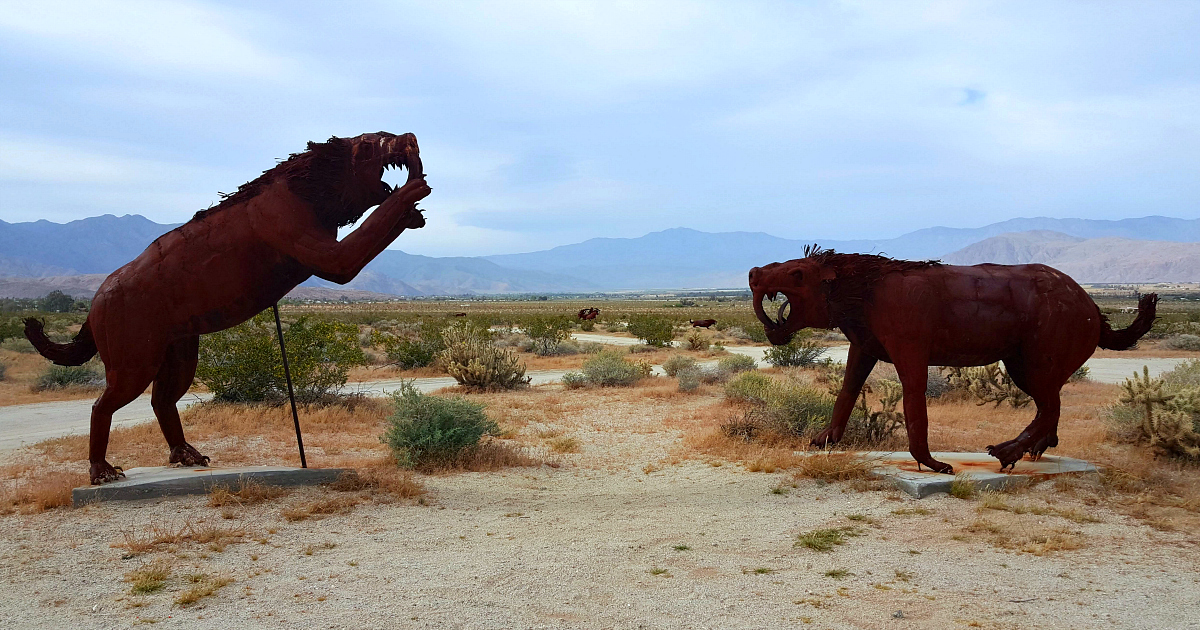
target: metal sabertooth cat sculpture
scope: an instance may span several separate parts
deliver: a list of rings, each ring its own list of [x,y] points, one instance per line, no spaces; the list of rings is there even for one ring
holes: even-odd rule
[[[312,275],[341,284],[347,283],[406,229],[422,228],[426,222],[415,204],[428,195],[415,135],[380,132],[313,143],[239,188],[215,206],[197,213],[191,221],[161,236],[138,257],[110,275],[96,292],[88,318],[71,343],[51,343],[38,320],[25,320],[25,334],[41,355],[60,365],[81,365],[98,352],[105,366],[107,387],[92,407],[89,452],[91,484],[100,484],[118,479],[124,474],[105,459],[113,413],[136,398],[153,382],[152,406],[170,450],[170,463],[205,466],[210,460],[185,441],[176,403],[191,386],[197,365],[199,336],[236,326],[264,310]],[[382,178],[386,169],[404,166],[408,171],[407,183],[394,190]],[[352,224],[373,206],[379,206],[365,222],[339,242],[337,228]]]
[[[797,331],[807,327],[840,328],[851,342],[843,386],[837,398],[830,425],[815,437],[813,444],[821,447],[841,440],[855,401],[877,360],[893,363],[903,386],[905,420],[911,454],[918,463],[940,473],[953,473],[952,466],[933,459],[928,446],[925,392],[928,365],[977,366],[1002,361],[1015,384],[1032,397],[1038,409],[1035,418],[1016,438],[986,448],[1001,464],[1001,470],[1013,466],[1026,452],[1036,459],[1057,443],[1061,387],[1097,348],[1126,350],[1150,329],[1155,319],[1157,294],[1141,296],[1137,318],[1128,328],[1114,331],[1087,293],[1067,275],[1043,264],[952,266],[933,261],[903,261],[876,255],[843,254],[806,246],[804,258],[754,268],[748,273],[756,313],[773,345],[786,344]],[[774,320],[765,312],[762,301],[782,294],[784,299]]]

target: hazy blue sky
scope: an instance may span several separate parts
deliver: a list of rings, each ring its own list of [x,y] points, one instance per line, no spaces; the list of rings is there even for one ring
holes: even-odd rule
[[[1200,218],[1200,2],[566,2],[360,2],[334,3],[68,2],[0,2],[0,218],[8,222],[44,219],[60,222],[106,213],[138,213],[160,222],[181,222],[311,140],[382,130],[417,134],[433,194],[425,203],[428,228],[404,234],[393,247],[432,255],[468,255],[535,250],[597,236],[634,236],[679,225],[710,231],[747,230],[797,238],[888,237],[930,225],[975,226],[1017,216],[1116,218],[1153,214]]]

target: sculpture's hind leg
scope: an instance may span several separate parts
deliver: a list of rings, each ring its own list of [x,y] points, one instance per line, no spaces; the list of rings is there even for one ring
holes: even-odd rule
[[[197,364],[199,336],[195,336],[174,342],[169,346],[154,382],[152,398],[152,406],[170,450],[170,463],[186,466],[203,466],[208,464],[209,458],[203,455],[186,442],[176,403],[187,391],[193,381]]]
[[[89,447],[90,479],[92,486],[113,481],[124,476],[120,468],[113,466],[106,461],[105,456],[108,446],[113,413],[139,396],[151,382],[153,375],[149,370],[144,368],[137,370],[106,369],[106,389],[93,405],[91,415]]]
[[[1034,419],[1017,438],[987,448],[989,453],[1001,461],[1001,470],[1014,466],[1027,451],[1035,461],[1043,454],[1045,450],[1058,444],[1057,431],[1061,405],[1060,390],[1066,380],[1050,375],[1042,375],[1031,378],[1030,373],[1024,362],[1018,359],[1005,360],[1005,367],[1014,383],[1033,398],[1037,409]]]

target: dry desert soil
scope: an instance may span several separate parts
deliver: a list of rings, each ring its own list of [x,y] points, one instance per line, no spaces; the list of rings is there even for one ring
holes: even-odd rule
[[[797,474],[790,449],[723,443],[716,427],[736,412],[714,387],[683,395],[665,377],[635,388],[565,391],[555,384],[516,394],[478,395],[509,434],[497,441],[525,454],[533,465],[415,475],[423,490],[308,488],[260,501],[202,496],[97,505],[0,516],[0,627],[128,628],[133,627],[244,628],[1170,628],[1200,627],[1200,560],[1194,505],[1145,489],[1117,494],[1100,478],[1049,481],[1012,493],[962,499],[941,495],[917,501],[870,479],[826,482]],[[286,430],[266,437],[281,443],[261,448],[262,437],[222,435],[204,409],[185,416],[192,441],[223,464],[289,460]],[[967,447],[1021,429],[1032,411],[989,410],[966,404],[930,408],[935,427],[975,413],[957,435],[934,432],[934,448]],[[335,430],[315,420],[309,458],[318,464],[379,455],[380,415],[370,421],[370,439],[334,440]],[[9,468],[56,460],[48,475],[79,474],[81,438],[64,438],[49,447],[26,449],[3,458]],[[115,457],[127,465],[155,464],[166,455],[148,447],[142,462],[128,444],[155,444],[152,425],[114,434]],[[1090,409],[1117,390],[1114,386],[1068,386],[1064,408]],[[1086,410],[1064,415],[1064,445],[1087,424]],[[802,545],[803,535],[819,530],[842,543],[820,551]]]

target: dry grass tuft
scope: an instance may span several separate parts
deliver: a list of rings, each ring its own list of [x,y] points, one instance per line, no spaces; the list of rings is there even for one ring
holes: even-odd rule
[[[1084,538],[1081,533],[1061,528],[1048,529],[1038,525],[1024,525],[1020,523],[1011,523],[999,524],[980,517],[965,528],[967,532],[984,535],[993,546],[1039,556],[1055,552],[1081,549],[1084,545]]]
[[[206,597],[212,596],[221,588],[233,582],[230,577],[206,574],[194,574],[185,577],[188,582],[193,582],[194,586],[179,594],[175,600],[176,605],[188,606]]]
[[[312,518],[322,518],[328,515],[349,513],[359,504],[364,502],[366,498],[360,495],[343,495],[298,503],[285,507],[280,514],[288,521],[300,521]]]
[[[125,579],[131,583],[130,595],[142,595],[154,593],[165,587],[166,581],[171,575],[171,565],[162,559],[153,563],[146,564],[126,574]]]
[[[1025,503],[1010,504],[1002,494],[988,491],[980,493],[980,500],[979,511],[990,510],[1005,511],[1017,514],[1049,515],[1066,519],[1078,523],[1099,523],[1100,519],[1077,508],[1059,508],[1048,506],[1042,506]]]
[[[549,440],[547,443],[554,452],[566,454],[567,453],[575,453],[580,452],[582,443],[577,437],[560,437]]]
[[[288,491],[280,487],[261,484],[252,480],[244,479],[239,481],[236,491],[226,486],[215,486],[210,490],[208,505],[212,507],[222,507],[234,505],[243,506],[260,503],[286,495]]]
[[[795,547],[805,547],[817,551],[831,551],[835,545],[843,545],[848,537],[856,537],[861,535],[861,531],[855,527],[840,527],[815,530],[799,535]]]
[[[241,528],[226,526],[198,525],[188,521],[177,530],[154,525],[140,532],[135,529],[121,531],[123,540],[111,546],[124,548],[131,554],[139,554],[155,551],[164,546],[172,546],[184,544],[207,544],[209,549],[217,552],[224,551],[226,545],[243,542],[248,534]]]
[[[798,468],[795,473],[796,478],[807,478],[828,481],[845,481],[870,477],[873,466],[871,462],[855,454],[840,452],[823,451],[819,453],[811,453],[799,459]]]
[[[0,514],[9,514],[13,513],[34,514],[61,507],[69,507],[72,503],[72,488],[89,485],[89,478],[86,474],[76,473],[62,473],[46,474],[39,471],[27,471],[23,478],[2,480],[3,488],[0,492]]]
[[[382,493],[398,499],[416,498],[426,492],[422,483],[415,478],[411,471],[401,469],[389,458],[382,458],[358,467],[354,474],[343,475],[330,486],[332,490],[343,492],[358,492],[365,491],[375,493]]]

